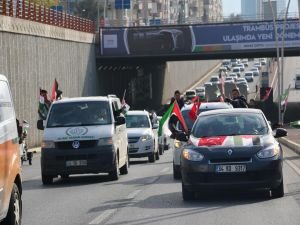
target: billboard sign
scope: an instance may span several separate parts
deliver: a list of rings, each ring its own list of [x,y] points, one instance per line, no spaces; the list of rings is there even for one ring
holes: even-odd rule
[[[102,28],[102,40],[104,40],[106,35],[115,35],[118,40],[118,49],[107,48],[102,41],[101,46],[101,51],[103,56],[134,56],[147,55],[151,54],[153,56],[187,54],[217,53],[230,51],[261,50],[276,48],[275,30],[272,21],[267,21],[263,22],[226,23],[218,24],[205,24],[173,26],[137,27],[113,28]],[[300,41],[299,20],[288,20],[285,27],[285,48],[300,48]],[[277,21],[277,28],[280,42],[282,39],[283,21]]]

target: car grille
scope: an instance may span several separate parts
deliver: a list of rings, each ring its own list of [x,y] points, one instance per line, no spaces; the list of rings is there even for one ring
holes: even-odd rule
[[[129,151],[129,153],[134,153],[138,152],[139,148],[130,148]]]
[[[140,137],[128,137],[128,143],[137,143],[139,141]]]
[[[211,164],[222,163],[246,163],[251,162],[251,157],[247,157],[243,158],[227,158],[217,159],[213,159],[209,161]]]
[[[89,148],[93,147],[97,145],[97,140],[89,140],[85,141],[79,141],[80,146],[79,147],[78,149],[82,149]],[[73,141],[68,141],[66,142],[57,142],[55,143],[56,147],[56,148],[61,149],[74,149],[73,145],[72,147]]]

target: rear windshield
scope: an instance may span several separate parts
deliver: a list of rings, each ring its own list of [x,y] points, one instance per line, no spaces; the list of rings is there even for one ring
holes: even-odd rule
[[[49,115],[49,118],[47,124],[47,128],[56,127],[60,127],[83,126],[90,126],[111,124],[112,122],[109,104],[109,102],[103,101],[90,101],[88,102],[74,102],[57,104],[53,105]]]
[[[239,72],[241,70],[239,68],[235,68],[234,67],[233,72]]]
[[[213,77],[213,79],[212,77],[210,81],[214,82],[219,80],[219,78]]]
[[[262,115],[262,114],[241,113],[239,114],[219,114],[203,116],[200,115],[192,131],[192,135],[197,138],[205,137],[222,136],[249,135],[260,135],[267,134],[268,130],[268,127],[266,122]]]

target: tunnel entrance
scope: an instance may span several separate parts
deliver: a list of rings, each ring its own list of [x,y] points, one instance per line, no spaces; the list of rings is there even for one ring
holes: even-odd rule
[[[100,84],[101,90],[99,90],[99,94],[102,95],[115,94],[122,100],[124,93],[125,95],[125,101],[130,105],[131,109],[144,109],[148,110],[153,109],[157,109],[161,106],[163,91],[166,62],[144,63],[103,63],[99,62],[97,68],[97,74],[100,78]]]

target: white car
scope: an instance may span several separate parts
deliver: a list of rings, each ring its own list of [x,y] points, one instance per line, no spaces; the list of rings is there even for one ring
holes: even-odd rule
[[[253,69],[252,67],[250,71],[252,71],[254,76],[259,76],[259,72],[260,73],[258,68],[257,67],[253,67]]]
[[[266,65],[267,60],[264,58],[260,58],[260,61],[261,65]]]
[[[196,97],[196,91],[194,90],[187,90],[185,93],[185,100],[191,100]]]
[[[242,73],[245,69],[245,67],[243,63],[239,63],[241,64],[237,64],[236,67],[240,67]]]
[[[243,66],[248,67],[249,63],[248,65],[248,59],[242,59],[242,61],[241,62],[245,65]]]
[[[205,99],[205,87],[197,87],[196,90],[196,95],[200,97],[201,99]]]
[[[261,62],[255,62],[253,66],[253,67],[257,67],[259,71],[260,70],[262,69],[262,66]]]
[[[204,85],[205,88],[212,86],[212,82],[205,82]]]
[[[226,77],[224,82],[227,83],[234,83],[235,81],[234,77]]]
[[[253,72],[251,71],[247,71],[245,74],[245,78],[247,81],[248,82],[253,82],[254,78]]]
[[[237,80],[238,76],[236,73],[231,73],[227,76],[233,78],[235,82]]]
[[[238,78],[239,77],[241,76],[241,72],[242,72],[240,67],[234,67],[232,70],[232,72],[237,74]]]
[[[211,83],[214,84],[219,84],[220,82],[220,80],[218,76],[212,76],[210,80]]]
[[[159,159],[158,140],[157,130],[158,126],[156,125],[152,125],[149,114],[149,112],[145,111],[137,110],[127,111],[126,118],[126,124],[128,139],[129,158],[133,158],[148,157],[149,162],[154,162]]]

